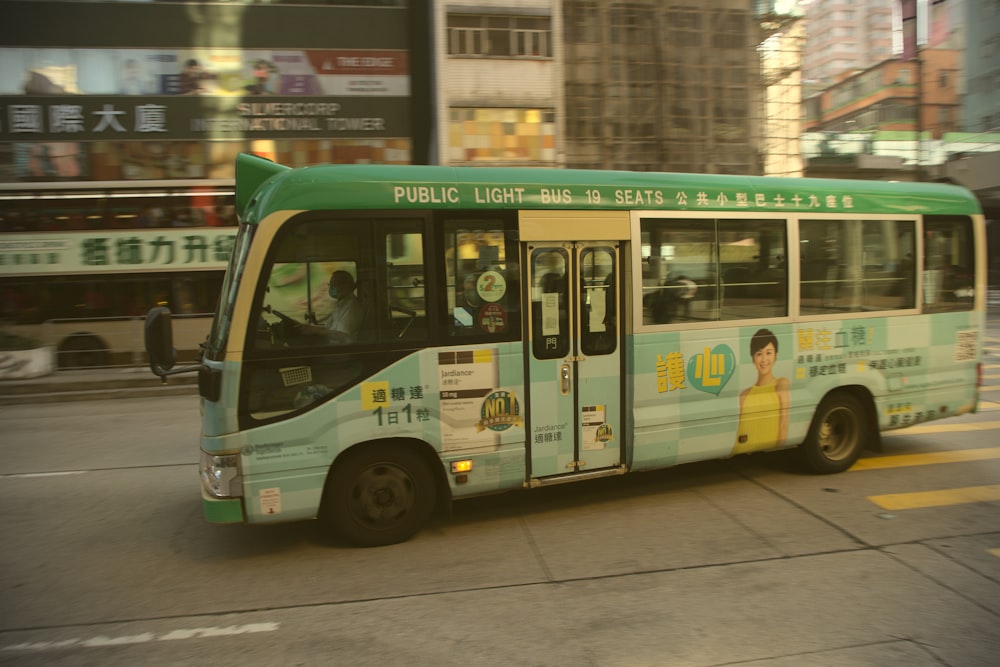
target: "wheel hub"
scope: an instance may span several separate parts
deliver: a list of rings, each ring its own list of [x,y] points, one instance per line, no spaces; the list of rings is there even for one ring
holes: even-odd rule
[[[357,478],[352,495],[352,511],[359,522],[372,526],[384,528],[392,526],[402,519],[412,509],[415,499],[413,482],[405,470],[391,465],[380,464],[367,469]]]

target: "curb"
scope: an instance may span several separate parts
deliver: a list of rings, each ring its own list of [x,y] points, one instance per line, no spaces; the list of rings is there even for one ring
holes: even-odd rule
[[[197,374],[170,377],[169,383],[164,384],[150,373],[128,369],[101,369],[89,372],[83,371],[66,371],[28,380],[10,380],[0,381],[0,406],[130,398],[146,398],[177,395],[198,396]]]
[[[6,406],[71,402],[75,401],[104,400],[132,398],[151,398],[180,395],[189,395],[194,399],[199,395],[197,385],[169,385],[162,387],[146,387],[91,389],[49,392],[43,392],[20,394],[0,394],[0,407]]]

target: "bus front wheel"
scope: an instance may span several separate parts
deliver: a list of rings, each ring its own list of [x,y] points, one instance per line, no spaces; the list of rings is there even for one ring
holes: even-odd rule
[[[817,409],[805,441],[798,448],[801,459],[807,468],[813,472],[823,474],[837,473],[846,470],[855,463],[865,445],[865,440],[868,434],[867,414],[860,400],[850,393],[841,391],[825,397]]]
[[[330,476],[324,497],[322,517],[339,536],[358,546],[381,546],[405,541],[419,531],[430,516],[435,504],[436,489],[432,474],[426,462],[413,448],[398,444],[365,446],[346,454],[344,460],[337,463]]]

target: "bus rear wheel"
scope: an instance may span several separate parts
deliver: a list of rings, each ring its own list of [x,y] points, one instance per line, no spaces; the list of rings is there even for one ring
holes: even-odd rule
[[[821,474],[828,474],[841,472],[853,465],[862,452],[869,432],[867,414],[858,398],[848,392],[840,391],[824,398],[817,409],[805,441],[798,448],[801,460],[810,471]]]
[[[324,497],[322,517],[333,529],[335,533],[357,546],[381,546],[405,541],[418,532],[430,516],[435,505],[436,490],[433,476],[426,462],[413,448],[398,444],[362,447],[345,455],[346,459],[337,463],[330,476]]]

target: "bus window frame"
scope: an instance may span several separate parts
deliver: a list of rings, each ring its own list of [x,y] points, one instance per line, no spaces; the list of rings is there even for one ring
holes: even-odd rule
[[[438,307],[438,317],[439,337],[433,340],[434,345],[444,347],[471,344],[487,344],[522,340],[525,323],[525,295],[523,277],[525,259],[521,248],[518,210],[506,210],[486,211],[470,209],[457,211],[436,211],[433,216],[433,255],[438,281],[432,287],[440,287],[433,299]],[[453,288],[448,283],[448,273],[446,265],[446,237],[451,233],[450,226],[464,223],[484,225],[494,223],[503,230],[506,255],[504,261],[510,273],[510,265],[515,264],[519,292],[518,301],[518,325],[511,327],[501,334],[493,334],[483,331],[473,331],[461,336],[451,335],[453,313],[449,310],[448,291]],[[456,281],[464,278],[455,274]]]
[[[921,281],[917,278],[914,290],[915,305],[910,308],[867,310],[802,314],[801,309],[801,254],[798,250],[801,242],[800,233],[800,224],[803,220],[810,221],[841,221],[847,218],[856,219],[862,222],[869,221],[902,221],[913,222],[916,235],[915,244],[915,253],[920,259],[915,270],[919,277],[922,268],[924,216],[920,214],[879,214],[863,212],[851,214],[846,211],[839,213],[821,213],[799,212],[789,217],[790,231],[794,236],[794,243],[790,239],[789,246],[797,250],[789,256],[790,268],[794,262],[794,280],[789,280],[789,289],[794,291],[794,309],[792,313],[794,322],[812,322],[816,321],[860,319],[878,317],[910,316],[921,313],[920,301],[923,297]]]
[[[320,222],[375,223],[359,234],[359,253],[365,257],[353,258],[346,255],[330,261],[356,262],[358,286],[366,280],[375,293],[372,302],[364,305],[378,316],[385,313],[384,324],[388,325],[389,300],[386,291],[386,276],[380,275],[377,260],[386,254],[380,243],[393,228],[412,221],[423,236],[422,249],[425,259],[434,233],[430,212],[424,211],[349,210],[313,210],[281,213],[275,229],[263,239],[267,244],[265,255],[258,265],[260,272],[247,296],[249,311],[244,341],[244,359],[251,360],[285,356],[292,358],[301,356],[304,349],[316,354],[337,354],[344,349],[363,351],[386,349],[416,349],[437,344],[441,337],[437,329],[436,303],[425,302],[427,335],[422,339],[403,342],[393,339],[369,341],[360,340],[347,345],[325,344],[279,348],[257,348],[254,344],[255,328],[249,324],[261,318],[264,301],[261,297],[270,278],[269,267],[273,266],[282,240],[288,232],[289,226]],[[425,286],[432,283],[435,269],[424,261]],[[267,224],[271,215],[260,224]],[[388,262],[384,262],[382,268],[388,267]],[[244,291],[248,287],[244,281]]]
[[[643,287],[642,278],[633,278],[631,300],[635,306],[632,310],[632,330],[637,333],[710,329],[770,323],[774,324],[874,317],[911,316],[922,312],[923,286],[919,277],[923,272],[924,250],[924,214],[851,212],[848,208],[838,213],[813,213],[808,211],[784,212],[776,209],[758,212],[740,212],[635,210],[631,211],[632,234],[634,239],[631,260],[634,267],[642,267],[641,220],[653,218],[711,219],[769,219],[784,218],[786,225],[787,258],[787,298],[788,308],[786,316],[749,319],[717,320],[655,324],[644,324],[642,307]],[[805,220],[821,220],[840,221],[848,218],[863,221],[913,221],[916,233],[917,277],[914,298],[914,307],[908,308],[801,314],[801,290],[800,221]],[[972,220],[973,216],[967,215],[962,217]]]
[[[923,215],[923,225],[920,229],[918,241],[920,262],[917,277],[918,287],[921,291],[918,295],[919,307],[924,314],[937,314],[961,312],[967,312],[975,310],[980,287],[975,284],[976,268],[980,261],[985,264],[988,260],[980,256],[977,246],[975,216],[954,214],[949,215],[935,214]],[[924,290],[926,286],[924,275],[928,271],[926,239],[929,231],[928,222],[940,225],[950,223],[953,230],[957,228],[956,223],[962,223],[969,235],[964,251],[973,264],[972,285],[971,283],[972,295],[968,297],[959,297],[956,293],[953,303],[957,306],[939,305],[943,302],[936,299],[928,303]]]
[[[631,234],[633,239],[630,258],[632,275],[631,294],[632,311],[631,320],[633,334],[739,327],[747,327],[765,323],[781,324],[794,321],[798,308],[798,288],[789,277],[798,273],[798,254],[790,250],[798,246],[797,224],[793,223],[795,216],[778,208],[760,212],[750,211],[728,212],[712,211],[656,210],[630,210]],[[784,238],[786,249],[785,266],[786,314],[781,316],[768,316],[756,318],[701,320],[667,323],[644,323],[643,303],[644,289],[642,274],[643,261],[642,252],[642,221],[651,219],[674,219],[711,221],[756,220],[775,222],[782,221],[786,225]],[[717,287],[721,285],[721,276],[716,283]]]

